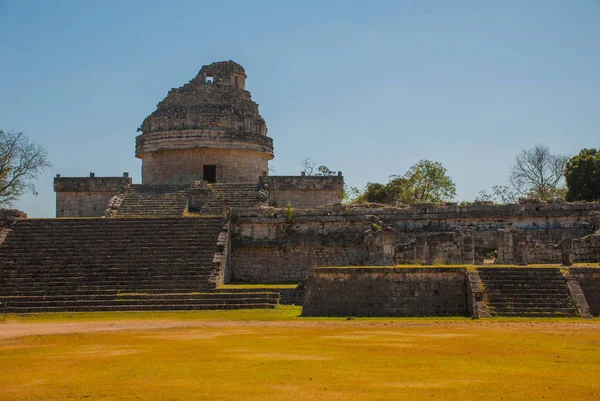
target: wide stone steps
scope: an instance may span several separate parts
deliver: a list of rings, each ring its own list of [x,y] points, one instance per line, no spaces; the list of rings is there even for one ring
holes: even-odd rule
[[[32,296],[36,297],[73,295],[82,296],[88,296],[108,294],[138,293],[151,294],[195,293],[202,291],[212,291],[212,287],[200,285],[198,286],[167,285],[163,285],[159,287],[155,286],[144,286],[140,288],[121,288],[117,290],[113,287],[107,286],[66,287],[68,288],[61,287],[48,289],[40,289],[25,291],[14,291],[8,294],[0,294],[0,297],[10,297],[14,296],[27,297]]]
[[[226,294],[215,291],[213,258],[217,249],[217,239],[221,230],[221,217],[178,218],[44,219],[27,219],[17,221],[0,247],[0,310],[12,313],[55,311],[150,310],[187,310],[274,307],[279,303],[279,293],[250,294],[246,293]]]
[[[538,318],[569,318],[578,316],[571,311],[573,310],[562,310],[555,308],[548,310],[539,310],[535,308],[529,308],[521,310],[504,310],[500,313],[494,313],[493,309],[491,312],[492,316],[503,317],[515,317]]]
[[[119,305],[97,306],[81,306],[74,304],[70,306],[52,307],[6,307],[1,313],[14,313],[18,314],[35,313],[77,312],[102,312],[125,311],[169,311],[214,310],[262,309],[272,309],[276,308],[277,304],[267,303],[252,303],[238,304],[226,302],[219,304],[206,304],[202,303],[192,304],[176,304],[151,303],[144,305]]]
[[[219,213],[225,210],[233,208],[241,208],[256,207],[261,205],[265,202],[259,196],[259,188],[257,184],[237,184],[217,183],[208,185],[212,192],[204,204],[201,209],[201,213]]]
[[[108,259],[114,258],[122,260],[119,256],[108,252],[96,252],[86,253],[79,248],[68,255],[64,255],[64,250],[60,249],[54,250],[45,249],[43,255],[35,255],[25,252],[0,254],[0,258],[7,262],[19,260],[24,263],[27,261],[37,261],[41,260],[62,261],[74,260],[75,256],[81,256],[77,259],[82,263],[92,262],[98,258],[106,257]],[[174,261],[183,262],[183,260],[177,260],[177,257],[169,258],[167,254],[155,251],[151,252],[127,253],[132,257],[128,260],[146,260],[154,264],[165,263],[173,263]],[[199,258],[207,257],[212,254],[209,252],[194,252],[192,247],[188,256]],[[168,259],[155,260],[151,258],[154,256],[158,257],[161,256],[164,258],[166,255]],[[187,248],[181,248],[177,250],[184,252],[188,250]],[[129,251],[125,248],[116,248],[116,250]],[[171,255],[179,255],[172,250]],[[64,249],[68,251],[69,247]]]
[[[210,285],[199,281],[178,280],[167,282],[163,282],[159,285],[154,282],[150,281],[136,283],[128,282],[112,282],[108,285],[98,281],[84,282],[77,283],[73,282],[55,283],[46,285],[42,283],[38,285],[30,285],[19,283],[13,286],[4,286],[0,292],[1,296],[24,295],[56,294],[67,295],[82,292],[94,292],[96,293],[113,290],[117,290],[123,292],[162,292],[166,293],[183,292],[193,292],[212,289]]]
[[[115,300],[121,301],[126,300],[165,300],[180,299],[209,300],[213,301],[220,300],[228,300],[233,298],[246,300],[253,299],[265,299],[276,300],[279,296],[277,292],[273,291],[252,292],[252,291],[227,292],[223,291],[215,292],[189,292],[152,294],[148,293],[126,293],[114,291],[110,293],[100,293],[85,295],[77,294],[38,296],[33,296],[27,297],[27,302],[52,301],[92,301]],[[14,297],[4,297],[5,301],[23,302],[23,298],[16,296]]]
[[[28,288],[77,288],[83,285],[89,286],[94,285],[101,285],[108,282],[108,287],[117,288],[139,288],[143,286],[156,286],[156,282],[160,280],[162,286],[197,286],[203,284],[203,281],[208,281],[209,275],[195,277],[194,281],[190,280],[189,276],[162,276],[132,279],[115,276],[111,277],[66,277],[60,281],[55,278],[50,279],[47,281],[34,281],[26,279],[21,280],[9,277],[11,284],[4,284],[0,293],[12,288],[15,289],[25,290]],[[37,278],[32,280],[38,280]]]
[[[478,272],[484,288],[484,297],[492,316],[533,317],[572,317],[578,315],[565,280],[559,269],[553,268],[513,268],[509,269],[479,268]]]
[[[187,186],[146,185],[131,185],[125,194],[122,203],[116,212],[116,216],[126,216],[130,217],[143,216],[182,216],[188,204],[188,199]]]
[[[129,311],[144,310],[193,310],[226,309],[273,308],[279,304],[279,294],[273,292],[251,293],[223,293],[209,292],[203,293],[183,292],[185,293],[157,294],[120,294],[64,295],[17,297],[4,297],[0,306],[0,310],[7,313],[57,312],[62,311],[114,311],[125,310]]]

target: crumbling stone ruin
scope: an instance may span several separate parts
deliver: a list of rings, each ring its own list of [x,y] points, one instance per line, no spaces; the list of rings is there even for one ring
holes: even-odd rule
[[[156,111],[146,118],[138,130],[143,133],[136,138],[136,157],[142,159],[142,182],[148,184],[181,184],[188,185],[195,180],[204,180],[210,183],[219,182],[258,182],[258,178],[268,172],[268,161],[273,159],[273,140],[268,137],[266,124],[249,92],[245,90],[247,76],[242,66],[232,61],[214,63],[203,67],[196,77],[182,87],[172,89],[164,100],[159,103]]]
[[[341,173],[331,176],[268,176],[268,161],[274,158],[273,140],[267,134],[267,125],[246,87],[247,74],[242,66],[230,60],[204,66],[189,83],[171,90],[139,127],[135,155],[142,160],[142,183],[134,184],[128,173],[118,177],[55,177],[56,219],[30,219],[14,211],[0,211],[0,310],[15,312],[72,310],[220,309],[231,308],[274,307],[279,302],[306,303],[305,315],[334,315],[413,316],[432,315],[515,316],[598,316],[600,269],[570,267],[575,263],[600,262],[600,203],[550,203],[528,202],[506,205],[477,203],[465,206],[422,204],[399,207],[380,205],[342,206],[344,179]],[[257,288],[253,290],[220,288],[229,281],[252,283],[303,283],[296,289]],[[492,262],[514,266],[490,269],[485,263]],[[533,264],[556,265],[545,269],[526,267]],[[409,269],[389,267],[409,264]]]

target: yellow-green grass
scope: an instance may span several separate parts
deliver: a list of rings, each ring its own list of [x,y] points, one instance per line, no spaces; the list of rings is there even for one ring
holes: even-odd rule
[[[468,269],[485,268],[568,268],[560,264],[532,264],[526,265],[504,264],[483,264],[479,265],[471,264],[434,264],[430,265],[412,264],[398,264],[400,265],[376,266],[322,266],[325,268],[355,269],[366,268],[438,268],[464,268]],[[596,268],[600,267],[600,263],[578,263],[571,266],[572,267],[579,267]]]
[[[256,283],[228,283],[230,284],[225,284],[218,287],[220,289],[292,289],[297,288],[298,284],[289,283],[275,284],[270,283],[266,284]]]
[[[535,320],[517,319],[475,321],[463,318],[435,319],[298,319],[300,308],[285,307],[273,310],[217,312],[56,314],[24,316],[9,315],[0,326],[0,400],[62,400],[66,399],[145,400],[451,400],[487,399],[498,400],[598,400],[600,393],[600,321],[578,319]],[[46,328],[49,334],[41,335],[40,328]]]

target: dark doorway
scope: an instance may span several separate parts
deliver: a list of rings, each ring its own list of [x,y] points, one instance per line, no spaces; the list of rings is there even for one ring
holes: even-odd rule
[[[215,183],[216,181],[216,165],[204,165],[203,168],[203,180],[208,182],[209,183]]]

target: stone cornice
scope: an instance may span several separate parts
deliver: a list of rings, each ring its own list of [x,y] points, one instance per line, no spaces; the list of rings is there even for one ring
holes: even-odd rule
[[[141,158],[142,153],[171,150],[202,148],[246,150],[266,153],[269,159],[273,159],[273,142],[271,138],[263,135],[251,134],[240,134],[224,132],[219,130],[212,130],[204,129],[198,130],[161,131],[145,133],[136,137],[136,157]]]

